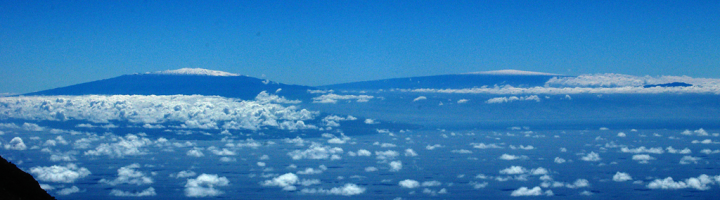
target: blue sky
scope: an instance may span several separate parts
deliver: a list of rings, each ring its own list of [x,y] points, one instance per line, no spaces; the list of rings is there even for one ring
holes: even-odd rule
[[[318,85],[388,78],[445,74],[505,69],[514,69],[574,75],[593,73],[619,73],[635,75],[686,75],[696,77],[720,78],[720,1],[408,1],[136,1],[25,1],[7,0],[0,3],[0,92],[25,93],[140,72],[196,67],[232,72],[291,84]]]

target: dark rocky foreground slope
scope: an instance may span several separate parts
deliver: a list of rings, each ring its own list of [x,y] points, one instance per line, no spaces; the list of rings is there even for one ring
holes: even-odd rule
[[[7,200],[27,200],[56,199],[49,195],[46,191],[42,189],[37,181],[29,174],[21,170],[15,165],[0,157],[0,199]]]

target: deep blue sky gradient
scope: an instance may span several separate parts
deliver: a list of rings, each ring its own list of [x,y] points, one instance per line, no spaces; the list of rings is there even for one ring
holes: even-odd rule
[[[697,77],[720,78],[720,1],[418,1],[112,1],[48,1],[4,0],[0,5],[0,92],[23,93],[53,88],[128,74],[188,67],[197,67],[232,72],[291,84],[318,85],[399,77],[434,75],[505,69],[514,69],[574,75],[593,73],[619,73],[637,75],[686,75]]]

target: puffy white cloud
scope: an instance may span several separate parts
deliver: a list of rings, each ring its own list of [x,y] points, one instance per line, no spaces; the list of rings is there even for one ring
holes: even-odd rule
[[[680,134],[686,135],[690,135],[705,136],[709,136],[708,132],[706,131],[702,128],[699,129],[694,131],[687,130],[687,129]]]
[[[566,160],[562,158],[558,157],[557,156],[554,160],[555,163],[561,164],[566,162]]]
[[[515,197],[522,196],[541,196],[539,195],[553,196],[553,194],[551,190],[548,190],[544,192],[542,190],[539,186],[533,187],[535,188],[530,189],[526,187],[521,187],[515,190],[511,193],[511,196]]]
[[[501,174],[515,175],[516,174],[523,174],[528,172],[524,167],[518,166],[511,166],[511,167],[501,170],[500,171]]]
[[[426,181],[422,182],[421,186],[424,187],[434,187],[441,186],[442,184],[442,183],[438,181],[433,180],[431,181]]]
[[[320,113],[297,108],[293,106],[286,107],[272,102],[279,102],[280,99],[269,100],[261,95],[257,101],[241,101],[236,99],[213,96],[187,95],[171,95],[167,96],[119,95],[106,96],[98,95],[86,95],[84,96],[42,96],[4,97],[0,98],[0,102],[8,106],[0,106],[0,117],[30,120],[64,120],[69,119],[90,121],[94,123],[107,123],[111,121],[126,121],[141,126],[146,124],[181,123],[177,128],[224,129],[241,129],[258,130],[264,127],[273,127],[290,130],[299,129],[315,129],[315,125],[306,125],[303,121],[314,119]],[[25,127],[32,128],[30,124]]]
[[[589,181],[588,181],[585,179],[577,179],[574,183],[570,184],[566,184],[564,185],[568,188],[576,188],[589,187]]]
[[[683,156],[679,162],[679,163],[684,165],[687,164],[697,164],[698,161],[702,159],[698,157],[687,156]]]
[[[111,190],[110,195],[114,196],[123,197],[141,197],[152,196],[156,196],[156,193],[154,188],[152,187],[150,187],[142,191],[136,192],[123,191],[118,189],[115,189]]]
[[[530,174],[533,175],[544,175],[549,173],[547,169],[540,167],[530,170]]]
[[[203,157],[204,155],[200,149],[190,149],[192,150],[188,150],[186,154],[187,156],[198,157]]]
[[[235,152],[232,151],[225,148],[219,149],[217,147],[213,146],[209,147],[208,146],[208,150],[214,154],[220,156],[231,156],[236,155]]]
[[[700,151],[701,153],[706,154],[716,154],[720,153],[720,150],[716,149],[717,150],[706,149],[704,149]]]
[[[340,95],[334,94],[330,93],[332,94],[327,94],[316,97],[313,98],[313,103],[337,103],[338,100],[356,100],[356,102],[368,102],[369,100],[374,98],[373,96],[365,95]]]
[[[677,154],[689,154],[693,152],[688,148],[685,148],[681,150],[679,150],[675,149],[671,146],[667,147],[666,149],[668,153]]]
[[[348,183],[341,187],[335,187],[328,190],[328,189],[319,188],[317,189],[310,189],[306,188],[301,190],[301,193],[310,194],[316,194],[337,195],[349,196],[358,195],[363,193],[367,190],[363,187],[357,186],[356,184]]]
[[[426,149],[429,150],[434,150],[434,149],[443,147],[443,146],[439,144],[435,144],[433,145],[426,145]]]
[[[385,160],[389,159],[393,159],[398,156],[399,156],[399,153],[396,151],[390,150],[386,150],[388,151],[375,151],[376,157],[378,159]]]
[[[80,192],[80,189],[76,186],[72,186],[72,187],[60,189],[57,193],[59,195],[69,195],[71,194]]]
[[[89,150],[84,153],[84,155],[97,156],[105,155],[113,157],[120,157],[129,156],[144,155],[148,153],[144,148],[145,147],[154,144],[151,140],[131,134],[128,134],[124,137],[119,137],[117,138],[119,141],[115,143],[103,143],[98,146],[93,150]]]
[[[223,186],[227,186],[231,183],[229,181],[226,177],[220,177],[215,174],[202,174],[194,179],[187,179],[187,182],[185,186],[185,195],[188,197],[209,197],[218,196],[224,193],[224,192],[214,188],[216,187]]]
[[[91,140],[87,138],[83,138],[76,140],[73,144],[73,148],[76,149],[86,149],[90,148],[92,140]]]
[[[43,181],[61,183],[74,183],[77,179],[84,178],[92,173],[86,168],[81,167],[77,167],[77,165],[71,163],[65,166],[61,166],[55,165],[48,167],[34,167],[30,169],[30,173],[34,175],[38,180]]]
[[[326,159],[330,158],[334,156],[337,158],[341,154],[343,153],[343,149],[338,147],[323,146],[317,143],[313,143],[308,149],[304,150],[295,150],[286,154],[294,160],[307,159]]]
[[[55,190],[56,188],[48,184],[40,184],[40,187],[44,190],[48,191]]]
[[[472,151],[464,149],[461,149],[457,150],[452,150],[451,153],[467,154],[471,154],[472,152]]]
[[[492,98],[486,101],[487,104],[506,103],[516,101],[534,101],[539,102],[540,100],[540,98],[536,95],[532,95],[522,97],[524,96],[519,97],[515,96],[505,97],[500,97]]]
[[[405,154],[403,155],[410,157],[418,156],[418,154],[412,149],[409,148],[405,150]]]
[[[616,135],[619,137],[626,137],[626,134],[622,132],[620,132]]]
[[[707,190],[711,188],[708,185],[716,183],[720,184],[719,179],[720,181],[720,176],[712,177],[704,174],[697,177],[692,177],[687,179],[683,181],[674,181],[672,177],[668,177],[664,179],[656,179],[648,184],[647,187],[651,189],[682,189],[691,188],[699,190]]]
[[[274,186],[283,188],[283,190],[290,191],[296,190],[296,188],[294,185],[299,183],[300,181],[298,176],[292,173],[287,173],[276,177],[271,180],[265,180],[265,181],[261,183],[261,185],[266,186]]]
[[[620,172],[618,171],[613,177],[613,181],[620,182],[628,181],[632,180],[632,177],[627,173]]]
[[[305,141],[301,138],[299,136],[293,139],[286,138],[282,140],[284,141],[282,142],[294,144],[297,146],[304,146]]]
[[[400,181],[399,184],[401,187],[411,189],[416,188],[420,186],[420,183],[417,181],[409,179],[405,179],[407,180]]]
[[[303,101],[297,100],[289,100],[279,96],[270,94],[265,91],[261,91],[255,98],[255,102],[256,101],[262,104],[276,103],[283,104],[298,104],[302,102]]]
[[[121,184],[140,185],[149,184],[153,184],[153,179],[147,176],[141,171],[137,171],[140,167],[139,163],[135,163],[130,165],[122,167],[117,170],[118,174],[117,178],[111,181],[110,180],[102,179],[98,182],[100,183],[109,184],[107,185],[115,186]]]
[[[659,147],[651,148],[647,148],[643,146],[633,149],[631,149],[626,147],[622,147],[621,150],[621,152],[628,153],[648,153],[659,154],[663,154],[664,152],[663,148]]]
[[[29,131],[41,131],[45,130],[45,128],[38,125],[39,124],[31,123],[26,123],[28,122],[24,123],[23,122],[22,129]]]
[[[368,118],[364,120],[364,123],[367,124],[377,124],[380,122],[376,122],[372,119]]]
[[[357,151],[357,155],[360,156],[370,156],[373,154],[369,151],[364,149],[361,149]]]
[[[375,167],[371,167],[373,166],[369,167],[366,167],[365,170],[367,172],[372,172],[377,171],[379,170]]]
[[[484,149],[497,148],[499,148],[497,149],[504,148],[498,145],[493,143],[489,144],[479,143],[472,143],[470,144],[474,147],[472,148]]]
[[[412,101],[414,102],[422,100],[426,100],[428,98],[424,96],[420,96],[416,98]]]
[[[527,159],[528,157],[523,155],[519,156],[507,154],[504,154],[500,156],[499,159],[504,160],[512,160],[523,159]]]
[[[459,104],[461,104],[466,103],[470,100],[466,99],[461,99],[456,102]]]
[[[316,174],[320,174],[324,171],[322,170],[316,170],[313,168],[306,168],[306,169],[302,171],[298,171],[297,174],[308,175]]]
[[[22,139],[19,137],[14,137],[9,143],[4,145],[5,149],[14,150],[25,150],[27,147],[24,143]]]
[[[345,118],[334,115],[329,115],[322,119],[322,122],[326,125],[324,126],[335,127],[340,126],[339,122],[342,121],[350,120],[354,120],[358,119],[352,116],[349,116]]]
[[[393,161],[389,163],[390,169],[390,171],[395,172],[396,172],[402,169],[402,162],[400,161]]]
[[[581,156],[581,160],[590,162],[599,161],[602,159],[600,158],[599,154],[595,153],[596,152],[592,152],[588,154],[582,157]]]
[[[188,170],[178,172],[175,176],[175,174],[171,174],[170,177],[179,178],[184,178],[196,176],[196,173],[194,171]]]
[[[648,161],[653,160],[655,160],[655,158],[647,154],[637,154],[639,155],[634,155],[632,156],[632,160],[635,160],[640,162],[641,163],[648,163]]]
[[[472,186],[473,186],[474,189],[478,189],[485,188],[488,184],[488,182],[481,182],[483,183],[477,182],[472,181],[468,183]]]
[[[397,145],[390,143],[382,143],[381,146],[383,148],[393,148],[397,146]]]

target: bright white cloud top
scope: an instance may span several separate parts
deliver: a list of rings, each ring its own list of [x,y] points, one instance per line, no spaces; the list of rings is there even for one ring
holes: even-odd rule
[[[153,72],[146,72],[145,74],[167,75],[191,75],[212,76],[240,76],[242,75],[222,71],[212,70],[200,68],[180,68],[182,69],[173,70],[169,70]]]

